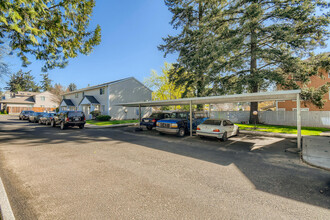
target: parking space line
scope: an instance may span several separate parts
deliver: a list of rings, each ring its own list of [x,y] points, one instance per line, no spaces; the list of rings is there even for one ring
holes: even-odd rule
[[[6,193],[1,177],[0,178],[0,214],[1,219],[6,220],[15,220],[15,218],[12,210]]]

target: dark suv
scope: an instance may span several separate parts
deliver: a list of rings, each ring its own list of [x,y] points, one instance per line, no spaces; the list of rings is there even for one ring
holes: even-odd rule
[[[57,127],[55,126],[60,125],[61,130],[63,130],[68,127],[78,126],[80,129],[84,128],[85,122],[86,124],[86,119],[84,113],[81,111],[62,111],[54,115],[53,119],[51,121],[51,126],[53,127]]]
[[[19,116],[19,120],[28,120],[29,119],[29,115],[35,112],[33,111],[22,111]]]

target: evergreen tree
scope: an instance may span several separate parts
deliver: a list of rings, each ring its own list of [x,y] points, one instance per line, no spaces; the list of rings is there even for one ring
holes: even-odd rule
[[[10,91],[13,92],[22,91],[39,92],[40,88],[38,86],[34,81],[34,77],[29,73],[32,71],[24,72],[21,70],[16,73],[17,74],[12,74],[12,75],[9,82],[7,82],[7,86],[5,89]]]
[[[189,1],[181,0],[170,0],[165,1],[174,15],[172,21],[177,21],[174,27],[183,27],[181,32],[178,36],[165,39],[168,52],[179,51],[179,64],[184,63],[193,67],[207,67],[203,71],[211,86],[221,92],[229,92],[228,87],[239,93],[244,92],[257,92],[265,90],[272,84],[286,85],[287,76],[295,70],[296,75],[303,78],[311,74],[304,71],[301,59],[306,56],[318,46],[325,46],[324,42],[329,35],[330,16],[327,3],[323,0],[276,0],[272,1],[260,0],[214,0],[210,1],[196,0]],[[204,14],[198,25],[196,32],[196,19],[190,19],[196,17],[195,5],[202,5]],[[201,63],[194,62],[190,55],[194,48],[196,38],[199,39],[199,52],[194,58]],[[250,122],[258,118],[251,113],[258,109],[258,103],[251,103]],[[195,39],[191,38],[191,33],[198,33]],[[317,15],[317,10],[323,10],[321,15]],[[190,22],[194,24],[187,26]]]
[[[31,1],[21,0],[2,0],[0,4],[0,41],[4,41],[9,40],[9,45],[12,51],[21,59],[24,67],[30,63],[28,57],[33,57],[38,60],[42,60],[46,63],[43,68],[44,71],[56,67],[64,67],[67,63],[69,58],[75,58],[79,53],[88,54],[93,50],[94,46],[99,44],[101,39],[100,33],[101,29],[98,25],[93,31],[88,30],[90,20],[95,2],[94,0],[58,0],[60,1],[48,0]]]
[[[205,1],[175,0],[165,0],[165,3],[173,14],[171,24],[175,29],[179,29],[182,31],[176,36],[169,36],[163,39],[165,44],[158,46],[159,50],[165,51],[165,56],[169,53],[179,52],[178,62],[177,64],[173,64],[174,68],[169,74],[170,79],[178,86],[185,86],[187,91],[193,90],[195,96],[198,97],[210,95],[212,91],[210,87],[210,79],[207,73],[207,60],[203,59],[204,48],[202,46],[204,43],[205,35],[201,30],[201,22],[208,12],[209,3]],[[198,108],[201,109],[203,105],[199,105]],[[183,93],[183,97],[188,94]]]
[[[49,78],[49,74],[47,73],[43,73],[45,74],[41,74],[42,78],[43,78],[41,82],[41,89],[44,91],[50,91],[51,87],[52,89],[51,82],[53,81]]]
[[[70,83],[68,87],[68,91],[71,91],[69,92],[77,90],[77,86],[73,83]]]

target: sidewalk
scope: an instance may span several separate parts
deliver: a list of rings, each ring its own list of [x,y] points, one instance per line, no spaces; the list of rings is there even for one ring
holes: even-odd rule
[[[124,127],[131,126],[135,126],[139,124],[137,123],[128,123],[122,124],[106,125],[103,126],[88,124],[86,122],[85,127],[85,128],[90,129],[96,129],[109,128]]]

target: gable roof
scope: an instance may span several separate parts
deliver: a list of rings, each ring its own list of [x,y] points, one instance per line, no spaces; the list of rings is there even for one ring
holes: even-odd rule
[[[92,104],[100,104],[94,96],[86,96],[88,95],[84,96],[84,97],[79,104],[80,105],[83,101],[85,98]]]
[[[75,106],[71,100],[72,99],[63,99],[62,102],[63,102],[67,105],[65,106]]]
[[[19,104],[34,104],[35,102],[34,98],[32,97],[34,96],[30,96],[26,97],[17,97],[5,100],[1,100],[0,102],[3,103]]]
[[[63,95],[72,94],[79,92],[81,92],[94,89],[103,87],[109,85],[121,82],[132,79],[136,81],[140,84],[144,86],[147,89],[152,92],[152,90],[150,89],[142,83],[133,77],[127,77],[129,78],[125,78],[118,80],[109,82],[97,85],[88,87],[81,89],[76,90],[71,92],[63,93]]]

